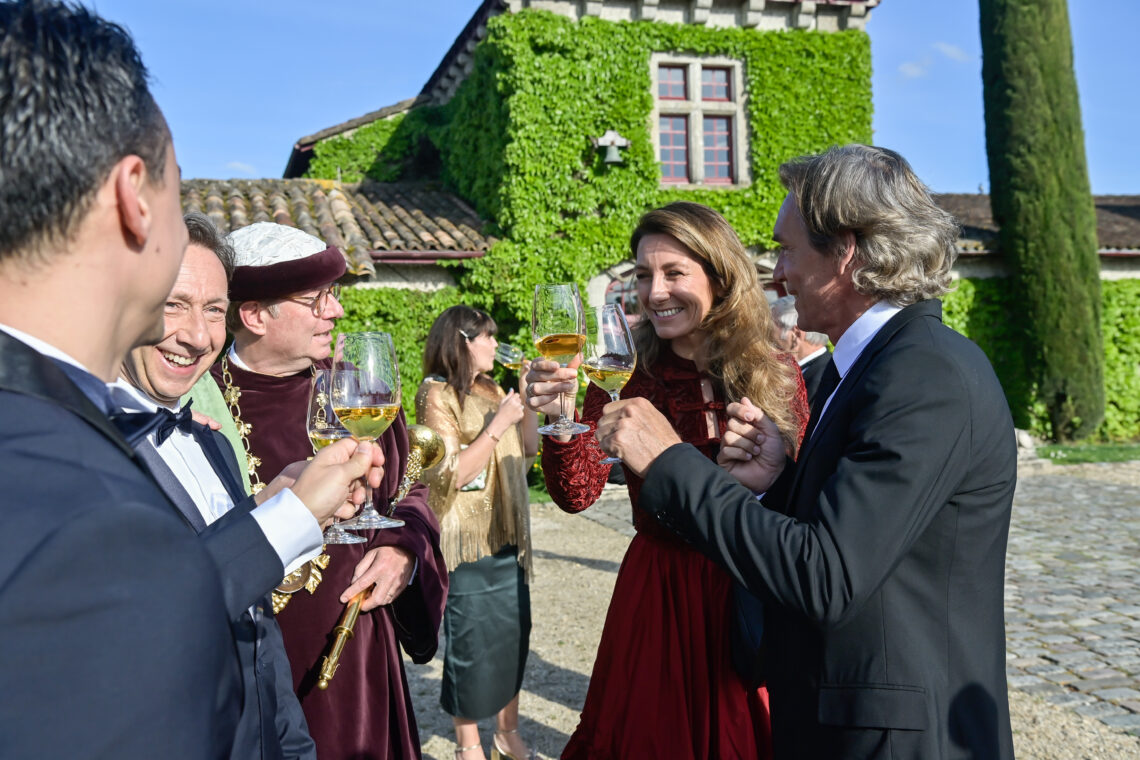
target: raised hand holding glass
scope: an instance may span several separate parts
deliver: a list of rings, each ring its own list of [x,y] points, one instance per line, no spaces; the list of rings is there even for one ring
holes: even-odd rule
[[[577,285],[569,283],[536,285],[532,318],[532,334],[537,350],[544,358],[558,362],[562,367],[575,366],[585,340],[584,314]],[[564,393],[561,398],[561,414],[556,422],[539,428],[538,432],[545,435],[573,435],[588,431],[588,426],[570,421],[566,407],[566,398]]]

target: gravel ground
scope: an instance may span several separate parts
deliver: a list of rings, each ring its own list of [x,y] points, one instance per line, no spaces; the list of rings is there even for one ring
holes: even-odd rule
[[[529,662],[520,703],[522,733],[543,758],[556,758],[576,726],[618,566],[629,542],[629,537],[600,523],[564,513],[549,504],[532,505],[532,524],[536,574],[532,586],[533,627]],[[1010,690],[1010,704],[1017,757],[1026,760],[1088,760],[1140,758],[1140,739],[1022,692]],[[433,760],[452,760],[455,746],[451,720],[439,707],[440,657],[423,666],[407,664],[424,757]],[[1058,466],[1045,462],[1022,467],[1021,478],[1056,473],[1140,487],[1140,463]],[[483,743],[489,754],[492,719],[481,723]]]

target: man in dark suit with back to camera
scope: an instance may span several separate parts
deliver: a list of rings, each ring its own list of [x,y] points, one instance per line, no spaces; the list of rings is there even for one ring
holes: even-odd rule
[[[147,88],[146,72],[127,32],[79,8],[26,0],[0,4],[0,425],[0,640],[2,683],[9,704],[0,714],[0,748],[10,757],[218,758],[229,751],[238,710],[239,678],[217,571],[207,552],[173,518],[170,505],[109,421],[110,401],[104,382],[115,377],[122,359],[134,345],[161,337],[163,304],[179,268],[188,237],[179,208],[179,172],[166,122]]]
[[[130,349],[163,338],[163,310],[188,243],[179,203],[179,173],[168,127],[147,87],[147,73],[127,32],[84,9],[41,0],[0,2],[0,431],[0,654],[0,686],[11,702],[0,714],[0,753],[7,757],[215,760],[230,753],[241,706],[241,674],[216,559],[176,518],[177,511],[109,416],[115,409],[105,382],[113,380]],[[334,469],[345,478],[366,472],[370,453],[363,451]]]
[[[795,305],[795,296],[787,295],[776,300],[772,305],[772,313],[777,331],[776,343],[793,358],[797,361],[803,377],[809,404],[813,402],[822,380],[824,368],[829,364],[831,353],[827,347],[829,336],[813,331],[806,331],[798,327],[798,315]]]
[[[654,409],[637,398],[609,404],[597,430],[604,447],[646,479],[639,504],[718,562],[764,602],[764,638],[776,758],[1013,758],[1006,687],[1003,606],[1004,561],[1016,471],[1015,441],[1008,406],[989,362],[976,345],[942,324],[939,296],[949,289],[958,225],[936,205],[901,155],[881,148],[852,144],[782,164],[779,177],[788,190],[773,232],[781,248],[774,276],[796,297],[800,328],[825,333],[836,346],[795,463],[788,459],[773,424],[745,400],[732,405],[719,468],[679,440]]]

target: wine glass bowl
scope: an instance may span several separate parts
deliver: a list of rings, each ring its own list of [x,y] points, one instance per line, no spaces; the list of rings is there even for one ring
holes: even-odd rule
[[[571,366],[578,358],[585,342],[584,314],[577,286],[571,283],[536,285],[532,315],[532,335],[537,350],[546,359],[555,361],[562,367]],[[568,416],[565,393],[560,398],[561,412],[557,421],[539,428],[538,432],[545,435],[573,435],[589,431],[589,426],[571,421]]]
[[[340,422],[358,441],[375,441],[388,429],[398,416],[401,404],[399,371],[393,342],[389,334],[380,332],[363,332],[359,333],[343,333],[337,336],[333,368],[333,409]],[[402,526],[404,522],[381,515],[375,508],[370,487],[366,483],[364,508],[357,516],[342,526],[353,530],[389,528]]]
[[[608,304],[588,309],[585,314],[586,340],[583,352],[582,368],[588,379],[600,388],[608,393],[612,401],[617,401],[621,390],[630,379],[636,367],[637,356],[633,337],[621,306],[617,304]],[[620,458],[608,457],[600,461],[611,464],[620,463]]]
[[[495,359],[503,366],[509,370],[517,372],[521,369],[524,358],[524,352],[520,349],[510,344],[504,343],[498,343],[495,355]]]
[[[315,452],[345,437],[351,437],[349,431],[343,427],[333,411],[332,370],[316,368],[313,375],[307,415],[307,431]],[[348,544],[365,542],[366,538],[345,531],[335,517],[323,533],[324,544]]]

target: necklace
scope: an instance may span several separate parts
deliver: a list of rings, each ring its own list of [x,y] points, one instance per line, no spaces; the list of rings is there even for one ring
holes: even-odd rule
[[[323,570],[328,567],[331,557],[323,552],[287,575],[271,594],[274,615],[280,613],[288,603],[295,592],[304,589],[313,595],[323,578]],[[233,381],[226,354],[222,360],[223,395],[235,423],[246,455],[247,471],[250,477],[252,493],[257,494],[266,487],[260,479],[257,470],[262,461],[252,453],[248,437],[253,425],[242,420],[239,402],[242,390]]]

